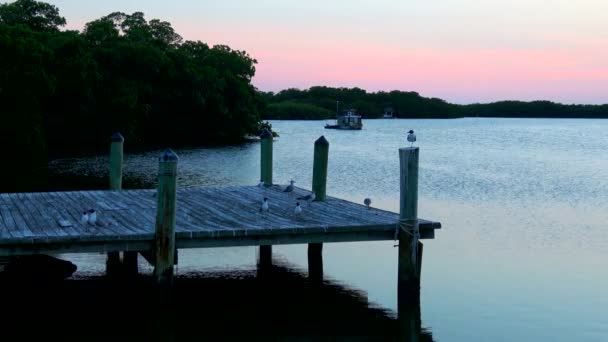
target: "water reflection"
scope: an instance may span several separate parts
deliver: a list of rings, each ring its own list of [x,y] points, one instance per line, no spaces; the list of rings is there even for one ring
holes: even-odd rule
[[[262,337],[266,340],[277,339],[299,341],[317,340],[372,341],[432,341],[431,332],[421,328],[420,307],[417,302],[410,306],[401,306],[397,319],[394,312],[371,306],[365,293],[327,280],[311,279],[304,273],[294,271],[289,265],[275,262],[262,270],[207,273],[188,273],[180,275],[175,281],[175,288],[167,299],[154,290],[149,275],[126,281],[111,281],[102,275],[78,280],[72,279],[53,284],[3,282],[1,286],[2,293],[10,293],[3,302],[3,334],[17,334],[21,339],[42,338],[49,340],[53,338],[87,340],[174,341],[199,341],[207,337],[227,339]],[[22,329],[25,325],[36,328]]]

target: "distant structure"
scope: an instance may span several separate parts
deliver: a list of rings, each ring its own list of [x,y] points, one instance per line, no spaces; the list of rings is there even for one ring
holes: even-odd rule
[[[385,107],[384,109],[383,118],[388,118],[390,119],[394,118],[394,111],[392,107]]]
[[[343,111],[341,115],[337,115],[336,122],[333,126],[328,124],[324,128],[331,129],[357,130],[362,130],[362,124],[361,115],[358,114],[356,109],[351,108]]]

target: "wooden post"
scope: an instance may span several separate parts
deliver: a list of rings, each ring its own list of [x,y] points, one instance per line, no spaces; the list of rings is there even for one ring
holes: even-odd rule
[[[326,197],[327,172],[328,166],[328,162],[329,142],[322,136],[315,141],[314,148],[313,177],[312,186],[312,190],[315,194],[315,201],[325,201]]]
[[[272,134],[268,129],[264,129],[261,135],[261,179],[267,187],[273,184],[273,138]],[[261,245],[259,249],[259,265],[265,267],[271,265],[272,253],[272,245]]]
[[[398,317],[397,322],[399,327],[398,330],[398,341],[409,341],[416,342],[426,340],[432,341],[432,337],[422,331],[421,315],[419,296],[418,299],[412,298],[407,303],[401,302],[401,305],[398,305]]]
[[[109,179],[110,185],[110,190],[122,190],[122,183],[123,161],[123,150],[124,140],[123,136],[119,133],[114,133],[111,137],[110,162],[110,175]]]
[[[172,150],[167,149],[159,159],[158,189],[157,192],[157,210],[155,230],[155,252],[156,256],[155,260],[154,275],[158,284],[165,286],[171,286],[173,282],[173,270],[175,250],[176,199],[177,175],[177,169],[178,157]]]
[[[322,136],[314,142],[314,148],[313,175],[312,186],[312,190],[315,194],[315,201],[325,201],[326,197],[327,174],[328,164],[329,143],[324,136]],[[323,270],[322,253],[323,243],[310,243],[308,246],[308,255],[309,277],[310,278],[317,281],[323,279]]]
[[[422,249],[418,249],[419,241],[417,210],[418,202],[418,182],[419,148],[417,147],[399,148],[400,166],[400,215],[399,230],[398,234],[399,238],[398,281],[398,300],[400,303],[404,302],[410,302],[419,297],[420,285],[420,273],[418,267],[419,262],[418,259]]]
[[[273,137],[271,133],[268,129],[264,129],[261,135],[261,179],[267,186],[272,185],[273,171]]]
[[[323,266],[322,253],[323,243],[308,243],[308,271],[309,279],[314,282],[322,281],[323,277]]]
[[[272,264],[272,245],[261,245],[259,248],[258,263],[258,267],[264,268],[265,269],[269,268]]]
[[[109,182],[109,190],[122,190],[123,153],[124,137],[119,133],[115,133],[111,136],[110,159]],[[114,276],[118,274],[121,266],[120,255],[119,251],[107,252],[106,269],[106,274],[110,276]]]
[[[118,132],[111,135],[110,164],[110,171],[109,184],[110,190],[122,191],[122,179],[124,154],[123,150],[124,142],[124,137]],[[137,252],[129,251],[123,251],[122,270],[125,275],[134,275],[138,273]],[[117,268],[121,266],[121,264],[119,252],[109,252],[108,255],[107,268]],[[118,270],[107,270],[111,273],[117,273]]]

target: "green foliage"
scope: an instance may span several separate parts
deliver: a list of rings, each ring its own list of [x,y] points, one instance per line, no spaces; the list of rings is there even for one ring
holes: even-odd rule
[[[608,118],[608,104],[600,105],[567,105],[546,101],[520,102],[522,101],[502,101],[488,104],[473,104],[461,106],[461,113],[466,116],[475,117],[534,117],[541,118],[545,117],[560,118]]]
[[[294,119],[298,120],[317,119],[328,119],[334,117],[335,113],[321,107],[307,103],[301,103],[289,101],[283,101],[285,102],[272,103],[268,105],[263,115],[265,119],[272,119],[289,120]]]
[[[168,22],[155,19],[147,21],[141,12],[130,14],[115,12],[86,24],[83,32],[57,30],[65,21],[54,6],[29,0],[21,0],[0,6],[0,100],[2,104],[0,134],[3,144],[16,147],[9,152],[11,160],[43,165],[49,155],[89,152],[106,152],[112,132],[121,132],[127,141],[126,147],[137,149],[235,143],[241,141],[246,134],[256,134],[259,127],[260,111],[266,103],[251,83],[257,61],[244,52],[223,45],[211,47],[201,42],[183,41]]]
[[[292,88],[275,93],[261,93],[261,97],[268,102],[268,107],[263,116],[266,119],[325,119],[346,108],[354,108],[365,118],[381,117],[384,112],[385,108],[392,108],[396,117],[405,118],[448,118],[471,117],[522,117],[573,118],[608,118],[608,105],[567,105],[546,101],[523,102],[519,101],[506,101],[484,104],[456,105],[437,98],[425,98],[414,92],[397,91],[369,93],[359,88],[346,88],[312,87],[306,91]]]
[[[65,18],[59,16],[59,12],[58,8],[50,4],[39,2],[32,0],[18,0],[14,2],[0,5],[0,24],[9,25],[23,25],[35,31],[57,31],[60,26],[64,26],[66,22]]]
[[[369,93],[359,88],[334,88],[317,86],[306,90],[300,90],[291,88],[275,93],[263,93],[262,97],[269,102],[268,108],[264,113],[263,117],[269,119],[326,119],[335,117],[336,113],[345,109],[354,108],[365,118],[374,118],[383,116],[385,108],[390,107],[395,111],[397,117],[420,118],[447,118],[458,117],[459,108],[442,100],[433,98],[425,98],[414,92],[404,92],[400,91]]]

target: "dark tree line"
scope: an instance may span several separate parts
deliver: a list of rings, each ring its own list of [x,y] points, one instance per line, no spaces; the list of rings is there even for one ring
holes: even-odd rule
[[[472,117],[516,117],[523,118],[527,117],[552,118],[608,118],[608,105],[568,105],[545,101],[524,102],[520,101],[506,101],[484,104],[457,105],[435,98],[425,98],[414,92],[393,91],[389,92],[373,92],[369,93],[359,88],[334,88],[319,86],[305,90],[288,89],[275,93],[262,93],[268,104],[267,110],[263,114],[263,119],[324,119],[333,118],[338,110],[354,108],[365,118],[373,118],[382,117],[385,109],[391,107],[396,117],[405,118],[449,118]]]
[[[447,118],[458,117],[459,108],[440,99],[434,98],[425,98],[414,92],[393,91],[389,92],[368,92],[359,88],[334,88],[322,86],[315,86],[306,90],[288,89],[275,93],[262,93],[268,104],[268,108],[263,114],[263,119],[322,119],[333,118],[337,112],[352,108],[357,109],[359,113],[368,118],[381,117],[387,108],[391,108],[398,117],[437,118]]]
[[[11,147],[4,157],[24,167],[44,164],[49,155],[107,151],[110,135],[117,131],[124,135],[130,148],[149,148],[238,143],[246,133],[257,133],[264,101],[251,83],[257,61],[243,51],[234,50],[227,46],[210,46],[199,41],[185,41],[175,32],[170,23],[156,19],[147,21],[141,11],[130,14],[115,12],[86,24],[83,32],[59,30],[66,22],[55,6],[31,0],[20,0],[0,6],[0,133],[3,145]]]

